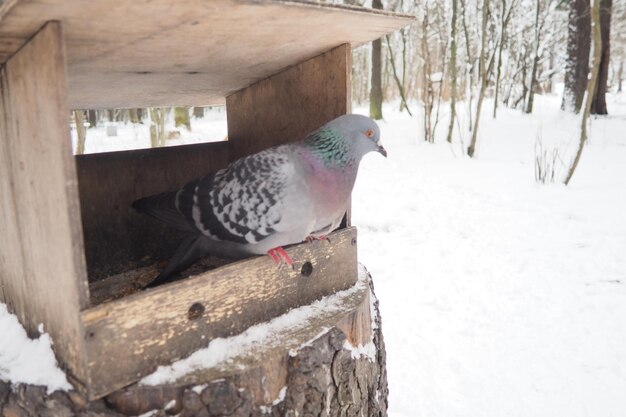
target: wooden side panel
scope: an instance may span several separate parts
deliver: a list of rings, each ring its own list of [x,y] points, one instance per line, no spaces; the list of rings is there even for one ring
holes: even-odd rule
[[[351,111],[350,85],[351,55],[350,45],[344,44],[328,52],[308,60],[227,97],[227,112],[229,139],[231,146],[231,159],[236,159],[272,146],[302,139],[309,133],[331,120]]]
[[[168,285],[163,286],[91,308],[82,313],[87,339],[90,397],[99,397],[131,383],[153,371],[160,365],[166,365],[207,345],[210,340],[240,333],[250,326],[273,318],[295,307],[308,304],[321,297],[352,286],[357,280],[357,264],[356,229],[349,228],[330,235],[331,242],[320,241],[300,244],[286,249],[290,256],[294,259],[297,269],[292,270],[284,265],[278,269],[268,256],[257,257],[227,265],[219,269]],[[310,275],[304,275],[301,268],[306,261],[311,263]]]
[[[4,289],[9,280],[13,281],[13,286],[21,285],[21,278],[24,274],[24,266],[21,242],[17,217],[17,209],[13,192],[11,163],[8,146],[9,142],[7,117],[9,102],[6,81],[6,71],[4,65],[0,70],[0,238],[2,242],[0,246],[0,302],[6,303],[11,311],[24,310],[23,302],[21,298],[13,300],[6,298]],[[10,246],[7,242],[13,242]]]
[[[9,192],[1,198],[3,243],[0,247],[2,260],[1,275],[4,296],[29,332],[35,333],[39,323],[43,323],[46,331],[51,334],[57,354],[74,375],[80,378],[82,366],[81,360],[82,332],[79,313],[88,301],[76,176],[70,141],[66,84],[65,56],[61,26],[57,21],[46,25],[21,49],[8,61],[2,75],[3,112],[6,124],[0,147],[2,166],[2,193]]]
[[[228,161],[228,142],[217,142],[175,147],[76,156],[87,262],[90,281],[96,280],[150,263],[155,260],[167,259],[172,255],[178,243],[176,231],[154,219],[137,213],[130,206],[135,199],[158,193],[177,189],[189,181],[224,167]]]

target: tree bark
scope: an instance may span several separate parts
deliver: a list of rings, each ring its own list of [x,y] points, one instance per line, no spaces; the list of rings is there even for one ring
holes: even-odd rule
[[[153,148],[157,147],[161,147],[165,145],[165,129],[166,109],[161,107],[149,108],[151,122],[150,127],[150,131],[151,145]]]
[[[578,113],[582,106],[584,96],[587,86],[587,81],[589,69],[589,58],[591,38],[591,26],[590,5],[589,0],[570,0],[570,7],[568,17],[569,26],[567,44],[567,56],[564,83],[564,91],[561,109]]]
[[[612,0],[600,0],[600,25],[602,48],[596,92],[592,101],[590,113],[593,114],[604,115],[608,114],[606,98],[609,71],[610,55],[610,30],[611,18]]]
[[[86,132],[84,125],[84,112],[81,110],[77,110],[73,112],[74,114],[74,118],[76,127],[77,137],[77,141],[76,154],[80,155],[84,154],[85,150]]]
[[[382,111],[382,103],[383,99],[382,94],[382,54],[381,39],[378,39],[372,42],[372,46],[371,65],[372,65],[371,76],[370,105],[370,117],[375,120],[379,120],[383,118]],[[372,7],[376,9],[383,9],[382,0],[372,0]]]
[[[450,114],[450,118],[447,135],[447,142],[451,143],[454,126],[454,122],[456,118],[456,107],[457,85],[457,65],[456,61],[457,57],[456,32],[457,12],[457,4],[458,0],[452,0],[451,30],[450,39]]]
[[[532,113],[534,101],[534,95],[536,87],[537,81],[537,75],[539,60],[539,53],[540,33],[539,20],[540,12],[541,0],[536,0],[536,12],[534,29],[535,29],[534,45],[533,62],[531,70],[530,82],[528,90],[528,99],[526,104],[525,113],[529,114]]]
[[[481,84],[477,106],[476,114],[473,128],[472,129],[472,135],[470,144],[467,150],[468,156],[473,157],[475,153],[477,140],[477,135],[479,124],[482,105],[484,98],[487,85],[488,71],[486,67],[486,62],[485,58],[487,46],[486,37],[487,39],[487,26],[489,15],[489,0],[483,0],[482,13],[481,47],[479,59],[479,63]]]
[[[189,109],[186,107],[174,107],[174,113],[175,127],[183,126],[187,128],[188,131],[191,131],[190,119],[189,114]]]
[[[587,125],[592,102],[595,92],[598,79],[602,49],[602,45],[600,23],[600,0],[594,0],[591,12],[593,24],[592,30],[593,34],[593,58],[591,70],[591,78],[589,81],[585,97],[585,105],[581,119],[581,129],[579,145],[575,158],[571,165],[564,183],[568,185],[579,163],[584,146],[587,140]]]

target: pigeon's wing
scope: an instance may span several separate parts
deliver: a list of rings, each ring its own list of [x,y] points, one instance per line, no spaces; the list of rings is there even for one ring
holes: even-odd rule
[[[212,175],[204,177],[188,184],[177,193],[176,205],[181,214],[202,233],[212,239],[248,245],[256,244],[277,232],[277,228],[284,220],[285,209],[297,174],[296,168],[286,145],[264,151],[241,159]]]
[[[172,191],[150,196],[139,199],[133,202],[132,207],[139,212],[145,214],[149,215],[183,232],[187,232],[198,233],[195,225],[186,218],[179,210],[176,204],[178,191]]]

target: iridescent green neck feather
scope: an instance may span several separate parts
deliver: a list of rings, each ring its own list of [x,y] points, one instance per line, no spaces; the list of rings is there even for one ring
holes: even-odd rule
[[[351,159],[349,155],[348,143],[341,133],[334,129],[328,128],[324,128],[307,137],[305,141],[306,144],[313,154],[320,158],[326,167],[333,168],[340,168],[351,164]]]

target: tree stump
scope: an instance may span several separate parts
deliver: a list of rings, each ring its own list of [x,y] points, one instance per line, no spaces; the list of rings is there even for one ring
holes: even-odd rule
[[[47,395],[45,388],[20,384],[12,386],[8,383],[0,381],[0,416],[6,417],[52,416],[111,417],[140,415],[161,416],[177,415],[181,417],[244,416],[386,416],[388,395],[385,348],[381,328],[381,319],[370,275],[363,269],[361,277],[354,288],[336,294],[333,303],[340,303],[342,313],[322,314],[311,319],[306,331],[298,330],[281,340],[281,346],[265,346],[245,357],[183,377],[171,384],[159,386],[134,385],[113,393],[101,400],[90,402],[76,392],[57,392]],[[292,347],[299,337],[297,348]]]

